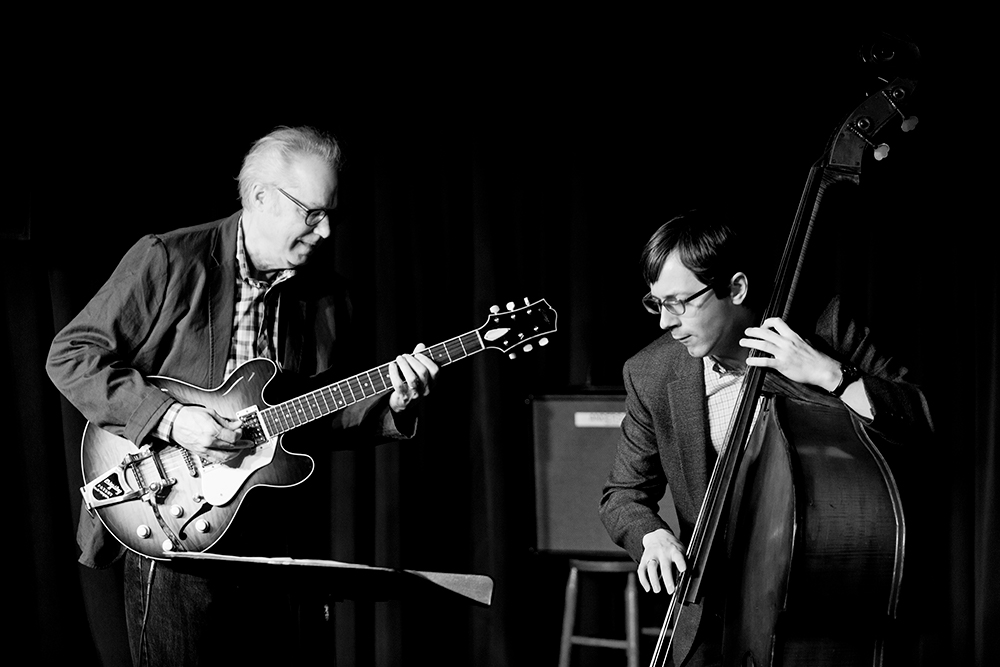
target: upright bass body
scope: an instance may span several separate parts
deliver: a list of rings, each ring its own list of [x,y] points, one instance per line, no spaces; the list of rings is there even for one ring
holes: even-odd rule
[[[749,446],[743,488],[733,509],[739,515],[729,539],[730,565],[723,654],[727,665],[785,666],[798,665],[883,665],[885,642],[892,629],[903,571],[905,526],[899,490],[884,457],[844,406],[775,396],[755,428]]]

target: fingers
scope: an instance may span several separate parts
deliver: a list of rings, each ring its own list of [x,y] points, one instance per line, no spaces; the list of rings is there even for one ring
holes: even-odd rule
[[[173,425],[171,437],[177,444],[206,458],[215,461],[225,461],[231,459],[240,452],[257,446],[254,442],[242,439],[242,423],[238,420],[228,420],[212,410],[198,406],[185,406],[178,414]]]
[[[638,578],[645,592],[659,593],[665,588],[669,594],[673,594],[676,588],[675,567],[678,574],[686,571],[686,564],[681,543],[671,534],[661,529],[645,536],[643,543],[645,548],[637,570]]]
[[[758,327],[749,327],[745,329],[746,338],[741,338],[739,344],[743,347],[760,351],[773,357],[793,352],[805,343],[781,318],[772,317],[767,319]],[[747,361],[748,365],[773,366],[768,360],[759,357],[755,358],[751,357]]]
[[[422,353],[427,348],[422,344],[418,344],[412,354],[404,354],[397,358],[396,362],[400,369],[403,377],[411,389],[416,389],[420,395],[426,395],[439,370],[438,365],[426,355]]]
[[[651,589],[654,593],[659,593],[661,589],[658,562],[656,558],[650,558],[640,562],[637,572],[640,584],[645,592],[650,592]]]
[[[412,401],[428,395],[439,370],[439,366],[423,352],[428,348],[422,344],[418,344],[412,353],[399,355],[394,362],[389,364],[389,372],[390,380],[394,388],[393,394],[390,398],[390,405],[394,410],[398,411],[404,408]]]
[[[664,588],[668,594],[673,594],[676,589],[677,579],[674,575],[674,566],[677,566],[678,578],[680,573],[684,572],[685,565],[682,558],[679,563],[668,560],[665,567],[658,558],[649,558],[640,562],[637,572],[640,584],[646,592],[660,593]]]

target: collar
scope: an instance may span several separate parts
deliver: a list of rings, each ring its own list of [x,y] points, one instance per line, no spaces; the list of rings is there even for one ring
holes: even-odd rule
[[[710,371],[714,373],[719,377],[735,376],[739,377],[745,375],[747,370],[747,366],[732,368],[727,366],[719,360],[711,356],[707,356],[703,358],[704,366],[706,373]]]

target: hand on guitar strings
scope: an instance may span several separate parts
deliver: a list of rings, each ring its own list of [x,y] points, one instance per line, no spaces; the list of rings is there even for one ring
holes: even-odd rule
[[[639,581],[644,591],[658,593],[665,587],[668,594],[673,594],[676,587],[674,572],[675,566],[678,573],[686,571],[686,564],[683,545],[670,531],[661,528],[646,534],[642,539],[644,550],[637,569]],[[660,584],[661,578],[664,586]]]
[[[229,420],[210,409],[199,406],[184,406],[178,413],[172,426],[171,439],[180,446],[206,459],[216,462],[225,462],[237,456],[244,450],[254,448],[255,444],[249,440],[242,440],[241,420]]]
[[[424,344],[418,344],[412,354],[399,355],[394,362],[389,364],[389,375],[394,388],[389,400],[390,408],[397,413],[405,409],[415,401],[429,394],[430,390],[439,370],[439,366],[421,351],[427,350]]]

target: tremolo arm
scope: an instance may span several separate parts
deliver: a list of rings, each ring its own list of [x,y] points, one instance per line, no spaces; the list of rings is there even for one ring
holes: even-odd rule
[[[158,452],[147,445],[135,453],[127,454],[119,465],[98,476],[80,489],[88,511],[133,500],[141,500],[161,502],[171,487],[177,483],[176,479],[167,475]],[[155,472],[156,478],[147,482],[143,470]],[[144,466],[147,461],[153,464]]]

